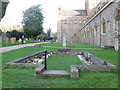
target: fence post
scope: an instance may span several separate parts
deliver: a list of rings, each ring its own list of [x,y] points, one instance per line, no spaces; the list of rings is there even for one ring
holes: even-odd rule
[[[47,59],[46,54],[47,56],[47,50],[43,53],[45,53],[45,70],[47,70]]]

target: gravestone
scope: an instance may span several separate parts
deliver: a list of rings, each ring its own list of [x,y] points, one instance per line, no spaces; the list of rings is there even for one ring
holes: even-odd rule
[[[38,36],[36,39],[37,43],[38,41]]]
[[[16,39],[14,36],[14,41],[15,43]]]
[[[19,41],[20,42],[23,40],[20,38]]]
[[[14,44],[15,42],[15,38],[10,38],[11,44]]]
[[[8,37],[5,37],[4,39],[5,43],[8,43],[9,40]]]
[[[31,41],[31,38],[28,39]]]
[[[24,39],[27,41],[28,41],[28,38]]]
[[[66,29],[64,29],[63,33],[63,37],[62,48],[65,49],[66,49]]]

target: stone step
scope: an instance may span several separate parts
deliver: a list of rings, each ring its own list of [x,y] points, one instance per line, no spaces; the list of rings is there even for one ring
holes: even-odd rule
[[[46,70],[42,72],[41,75],[42,76],[53,77],[51,76],[64,77],[70,77],[71,76],[70,71],[58,70]]]
[[[36,76],[40,76],[43,71],[44,71],[45,67],[45,65],[44,64],[40,64],[42,65],[38,65],[40,66],[36,68],[34,72],[35,77]]]

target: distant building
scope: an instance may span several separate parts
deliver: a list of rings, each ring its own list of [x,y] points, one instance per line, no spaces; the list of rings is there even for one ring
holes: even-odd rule
[[[64,29],[68,30],[67,31],[67,41],[79,42],[93,45],[98,46],[104,47],[107,46],[114,47],[116,51],[120,50],[120,14],[120,7],[118,7],[119,3],[117,0],[86,0],[85,5],[85,10],[66,10],[68,11],[62,10],[59,6],[58,10],[58,14],[57,29],[57,38],[58,42],[61,42],[62,40],[62,34]],[[83,24],[80,24],[81,23]]]
[[[104,47],[107,46],[111,46],[115,48],[115,50],[117,50],[118,51],[120,47],[119,45],[120,45],[119,39],[120,37],[120,30],[119,25],[120,21],[120,17],[118,5],[118,0],[117,2],[114,0],[101,0],[95,8],[90,12],[88,16],[88,20],[86,24],[82,27],[79,33],[80,37],[79,36],[80,40],[79,38],[80,41],[79,42],[93,45],[98,46]]]
[[[63,34],[63,30],[66,29],[67,38],[67,42],[72,42],[70,41],[74,42],[78,42],[79,40],[79,31],[83,24],[86,23],[87,19],[87,11],[85,10],[62,10],[62,8],[60,7],[58,7],[58,14],[57,29],[57,40],[58,42],[62,42]]]

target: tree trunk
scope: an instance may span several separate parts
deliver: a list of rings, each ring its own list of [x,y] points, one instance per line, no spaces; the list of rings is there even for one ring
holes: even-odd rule
[[[31,37],[31,41],[34,42],[34,37]]]

